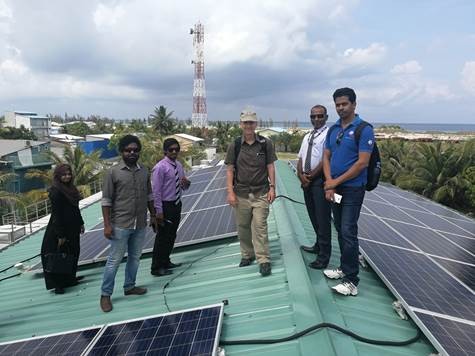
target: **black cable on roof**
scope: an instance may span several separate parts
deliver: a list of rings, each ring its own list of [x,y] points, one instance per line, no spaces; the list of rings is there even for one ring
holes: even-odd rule
[[[299,332],[296,333],[289,336],[275,339],[265,339],[243,340],[220,340],[220,345],[224,346],[229,345],[265,344],[274,344],[294,340],[316,330],[323,328],[329,328],[334,329],[342,333],[350,336],[362,342],[375,345],[394,346],[405,346],[415,342],[420,338],[422,334],[418,328],[416,335],[410,339],[401,341],[379,340],[367,338],[359,335],[338,325],[330,323],[319,323]]]
[[[298,201],[291,198],[287,196],[283,195],[277,195],[275,198],[275,199],[280,198],[284,198],[298,204],[306,205],[304,204],[306,203]]]
[[[18,262],[19,263],[27,262],[28,261],[37,257],[41,255],[41,254],[41,253],[34,256]],[[0,273],[2,273],[16,266],[14,265],[12,265],[2,270],[0,270]],[[4,279],[0,279],[0,281],[2,280]]]

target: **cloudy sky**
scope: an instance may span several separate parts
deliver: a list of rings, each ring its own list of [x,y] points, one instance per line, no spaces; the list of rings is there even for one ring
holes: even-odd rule
[[[193,56],[192,37],[188,31],[198,19],[205,25],[205,69],[209,120],[237,120],[241,108],[248,106],[254,107],[260,117],[275,120],[307,120],[309,108],[318,103],[330,106],[330,119],[335,119],[331,95],[337,87],[352,86],[358,95],[358,111],[366,120],[376,122],[475,123],[475,1],[471,0],[239,0],[157,1],[153,0],[0,0],[0,113],[9,110],[30,110],[45,114],[95,114],[121,119],[149,116],[155,106],[164,105],[182,120],[191,117],[193,74],[191,60]]]

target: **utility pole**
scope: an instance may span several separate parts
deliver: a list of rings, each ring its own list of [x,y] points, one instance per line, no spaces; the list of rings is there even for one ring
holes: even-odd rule
[[[208,126],[207,117],[206,92],[205,86],[204,65],[204,26],[199,22],[190,30],[190,34],[193,35],[194,58],[191,63],[194,64],[193,100],[192,122],[192,126],[202,128]]]

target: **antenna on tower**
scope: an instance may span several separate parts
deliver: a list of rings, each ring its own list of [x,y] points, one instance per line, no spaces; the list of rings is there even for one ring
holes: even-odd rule
[[[191,63],[194,64],[193,100],[192,123],[192,127],[207,127],[207,114],[206,95],[204,69],[204,26],[199,22],[189,31],[193,36],[194,58]]]

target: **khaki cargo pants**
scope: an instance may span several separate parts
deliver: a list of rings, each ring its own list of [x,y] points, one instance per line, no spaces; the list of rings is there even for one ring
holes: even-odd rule
[[[238,235],[240,243],[241,257],[247,259],[256,259],[259,264],[263,263],[270,262],[270,257],[267,224],[267,219],[269,212],[269,204],[267,200],[267,194],[256,196],[250,193],[248,198],[238,197],[238,204],[235,210],[236,219],[238,231]]]

